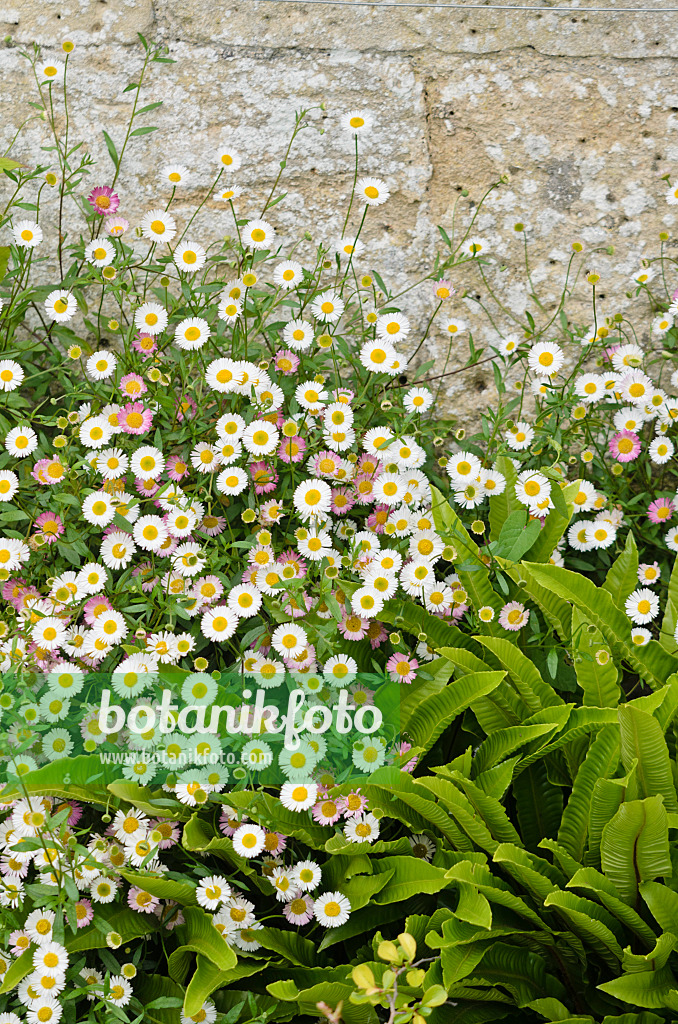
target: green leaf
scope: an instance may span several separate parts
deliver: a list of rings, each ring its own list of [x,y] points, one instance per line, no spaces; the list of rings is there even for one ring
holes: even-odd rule
[[[108,133],[104,130],[101,131],[104,137],[108,152],[117,171],[119,161],[119,157],[114,142]]]
[[[323,958],[318,959],[318,952],[314,943],[297,932],[266,927],[257,932],[257,941],[265,948],[271,950],[285,958],[288,962],[301,967],[314,967],[323,963]]]
[[[16,788],[11,782],[2,792],[2,800],[14,800],[23,798],[26,792],[30,795],[42,795],[106,805],[111,797],[106,786],[120,775],[120,767],[113,765],[104,765],[97,754],[72,757],[52,762],[22,777],[21,788]]]
[[[661,796],[654,796],[639,800],[634,800],[622,804],[614,816],[603,829],[601,844],[601,863],[604,874],[614,883],[622,900],[632,906],[637,903],[639,882],[652,881],[659,877],[669,878],[672,873],[668,835],[668,820]]]
[[[146,126],[135,129],[130,133],[130,137],[144,136],[153,132],[160,129],[156,126]]]
[[[594,893],[599,902],[631,932],[635,934],[645,944],[649,946],[654,944],[656,937],[652,930],[636,911],[621,900],[613,883],[593,867],[585,867],[576,871],[568,883],[568,888],[583,890]]]
[[[572,652],[577,680],[584,693],[584,704],[596,707],[616,707],[619,701],[620,691],[618,680],[618,671],[608,647],[603,640],[601,633],[577,607],[572,608]],[[607,659],[603,665],[596,658]]]
[[[489,931],[492,926],[492,912],[488,900],[472,885],[460,883],[459,888],[459,900],[455,912],[457,918],[472,925]]]
[[[576,775],[568,801],[563,813],[558,834],[558,842],[564,846],[576,860],[581,861],[586,845],[591,802],[596,780],[609,778],[615,771],[619,762],[620,741],[618,728],[611,725],[602,729],[594,739]]]
[[[630,946],[625,948],[622,967],[625,972],[633,973],[658,970],[665,966],[670,955],[678,943],[678,937],[670,932],[666,932],[657,938],[653,949],[646,954],[639,954],[633,953]]]
[[[236,965],[237,959],[234,952],[213,924],[212,917],[199,907],[191,906],[186,906],[183,912],[185,923],[181,928],[180,939],[182,944],[172,955],[169,960],[188,951],[197,953],[207,958],[210,962],[223,971],[229,971]]]
[[[617,970],[623,955],[615,930],[619,931],[618,923],[602,908],[592,901],[575,895],[574,893],[556,890],[545,899],[544,906],[555,908],[585,945],[590,946],[612,970]]]
[[[678,986],[675,978],[669,967],[664,967],[657,971],[627,974],[597,986],[604,992],[623,1002],[636,1006],[649,1008],[678,1010]]]
[[[662,729],[656,718],[630,703],[619,708],[618,714],[620,725],[622,762],[628,771],[636,761],[636,777],[640,797],[662,795],[666,812],[678,812],[678,804],[669,753]]]
[[[653,881],[646,881],[639,884],[639,892],[659,926],[665,931],[674,931],[678,919],[678,893],[667,886]]]
[[[65,945],[70,953],[106,948],[106,932],[111,931],[116,932],[121,935],[123,943],[149,935],[158,930],[160,926],[157,918],[153,915],[139,914],[127,908],[122,908],[116,905],[97,907],[97,918],[100,924],[105,922],[107,929],[104,931],[92,924],[83,929],[78,929],[75,935],[67,939]]]
[[[563,700],[550,684],[545,681],[532,661],[512,642],[504,638],[478,635],[474,637],[478,642],[488,648],[497,658],[508,673],[510,680],[525,703],[531,716],[541,708],[564,704]]]
[[[9,171],[15,170],[17,168],[27,166],[19,162],[11,159],[7,157],[0,157],[0,171],[4,172]]]
[[[447,887],[446,870],[413,857],[382,857],[374,865],[375,873],[380,874],[384,872],[390,873],[388,882],[374,898],[374,903],[380,905],[388,905],[406,900],[417,894],[438,892]]]
[[[27,975],[33,971],[33,955],[36,947],[32,943],[9,967],[0,986],[0,995],[12,991]]]
[[[140,972],[134,984],[134,996],[140,1000],[144,1008],[144,1024],[176,1024],[179,1017],[178,1007],[182,1005],[184,993],[182,989],[168,978],[145,972]],[[164,1004],[150,1006],[164,999],[176,1000],[171,1009]]]
[[[506,485],[502,494],[491,498],[489,503],[490,511],[490,540],[495,541],[499,539],[502,529],[510,514],[515,511],[519,511],[522,507],[515,497],[515,483],[517,476],[517,471],[511,459],[506,456],[499,456],[495,463],[495,468],[506,478]]]
[[[608,593],[581,574],[553,565],[537,565],[533,563],[521,563],[523,567],[544,587],[552,590],[560,597],[571,602],[582,610],[593,624],[597,626],[619,660],[623,658],[644,678],[654,687],[663,686],[668,676],[678,671],[678,659],[668,655],[656,641],[651,641],[641,649],[631,642],[629,621],[621,609],[616,606]]]
[[[493,691],[503,679],[506,673],[502,671],[470,673],[449,684],[437,694],[422,702],[405,722],[401,723],[402,731],[408,733],[414,745],[429,749],[448,725],[479,698]],[[445,648],[440,652],[444,654]]]
[[[181,882],[165,878],[155,878],[149,875],[123,870],[121,874],[131,885],[136,886],[163,900],[173,900],[183,906],[192,906],[197,904],[195,894],[196,886],[189,882]]]
[[[0,281],[5,277],[11,252],[11,246],[0,246]]]
[[[628,597],[637,586],[638,576],[638,554],[633,533],[630,529],[627,535],[624,551],[617,558],[608,571],[603,587],[611,596],[616,606],[621,608]]]

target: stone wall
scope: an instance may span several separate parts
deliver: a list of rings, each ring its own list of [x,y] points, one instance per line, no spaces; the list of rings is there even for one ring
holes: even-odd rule
[[[506,310],[496,318],[501,330],[515,329],[527,302],[521,243],[512,226],[522,220],[529,229],[532,281],[547,308],[560,286],[574,238],[590,249],[615,244],[615,256],[587,255],[586,263],[599,269],[602,314],[633,307],[647,332],[647,302],[629,298],[632,274],[644,253],[656,253],[659,230],[669,231],[673,243],[676,211],[666,204],[664,174],[671,173],[678,158],[677,14],[662,11],[672,0],[653,1],[654,14],[528,12],[320,6],[250,0],[15,0],[15,7],[0,7],[2,89],[0,95],[0,141],[6,146],[30,110],[32,82],[21,49],[38,41],[53,58],[66,38],[77,44],[71,59],[72,138],[80,134],[103,164],[92,185],[111,174],[101,129],[121,142],[132,97],[122,91],[136,74],[141,58],[136,32],[166,43],[175,65],[154,67],[145,102],[166,101],[152,121],[162,130],[133,141],[119,187],[130,221],[166,196],[157,181],[157,167],[168,160],[186,164],[194,172],[182,202],[194,204],[211,182],[216,147],[225,136],[233,136],[247,159],[235,178],[247,189],[240,206],[244,214],[256,213],[284,150],[296,108],[326,104],[312,113],[313,127],[302,134],[284,176],[287,198],[270,215],[286,242],[309,228],[315,241],[334,238],[339,231],[352,178],[352,140],[338,129],[339,114],[355,106],[373,111],[376,126],[361,155],[361,169],[388,180],[392,200],[369,214],[364,267],[375,266],[388,280],[402,285],[427,272],[439,242],[437,223],[450,229],[453,205],[465,187],[470,198],[459,203],[457,219],[463,223],[490,183],[507,171],[510,179],[480,212],[476,226],[504,271],[489,274]],[[491,378],[481,369],[452,378],[446,389],[448,408],[464,416],[494,396]],[[34,120],[23,131],[11,154],[28,163],[44,158],[39,146],[48,144],[46,125]],[[433,306],[426,287],[413,290],[402,304],[421,329]],[[472,299],[458,296],[450,307],[487,340],[486,322]],[[197,235],[229,231],[226,217],[210,201],[196,223]],[[422,351],[443,361],[449,340],[435,326]],[[487,288],[468,272],[455,276],[455,284],[486,300]],[[590,316],[582,291],[581,322]]]

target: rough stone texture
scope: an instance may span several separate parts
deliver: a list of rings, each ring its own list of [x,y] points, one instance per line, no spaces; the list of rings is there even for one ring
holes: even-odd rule
[[[498,265],[487,274],[505,310],[497,311],[485,285],[471,269],[455,274],[455,284],[470,291],[450,304],[482,341],[492,336],[473,295],[488,303],[502,332],[515,329],[528,303],[521,239],[512,228],[517,220],[528,225],[532,282],[547,310],[553,308],[575,237],[586,245],[584,263],[602,272],[599,315],[631,308],[648,331],[646,302],[630,297],[632,274],[644,254],[655,255],[659,230],[675,233],[676,211],[666,204],[664,174],[672,173],[678,156],[677,14],[666,11],[674,0],[653,1],[654,13],[556,13],[545,6],[538,12],[316,6],[258,0],[23,0],[0,10],[2,93],[0,97],[0,142],[6,147],[30,111],[33,83],[21,50],[36,41],[53,57],[66,37],[77,44],[71,60],[72,137],[81,137],[110,174],[101,128],[121,143],[132,96],[122,92],[141,64],[136,32],[166,43],[177,64],[154,67],[144,102],[166,101],[151,119],[162,130],[132,142],[119,186],[131,221],[164,196],[157,186],[157,167],[165,161],[183,162],[195,172],[178,208],[194,206],[211,182],[216,145],[232,135],[247,158],[236,178],[248,191],[241,212],[255,215],[278,168],[296,108],[326,104],[312,113],[313,127],[301,135],[285,173],[286,200],[270,214],[286,243],[309,227],[315,241],[333,239],[339,232],[352,179],[352,140],[338,129],[339,114],[353,107],[367,107],[375,116],[376,130],[362,148],[361,169],[388,180],[393,198],[368,216],[368,250],[362,262],[402,288],[427,272],[439,244],[437,223],[450,230],[454,204],[458,201],[457,224],[465,224],[487,187],[507,171],[511,178],[482,206],[473,231],[485,238]],[[494,388],[484,368],[453,378],[445,388],[449,409],[464,417],[476,412],[479,400],[493,402]],[[22,132],[11,153],[28,163],[46,159],[39,146],[48,144],[46,126],[34,120]],[[415,347],[433,307],[425,286],[408,293],[402,306],[416,322]],[[227,215],[209,200],[194,225],[198,238],[230,231]],[[448,341],[434,325],[421,353],[444,364]],[[582,288],[579,309],[582,325],[592,318]],[[590,250],[615,244],[614,258]],[[462,346],[456,342],[448,368],[457,364]]]

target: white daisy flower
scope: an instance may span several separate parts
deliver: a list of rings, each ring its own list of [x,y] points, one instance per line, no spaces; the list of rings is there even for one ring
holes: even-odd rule
[[[171,186],[175,188],[180,185],[186,185],[189,174],[188,170],[185,166],[177,164],[172,164],[167,166],[161,171],[160,178],[161,182],[168,182]]]
[[[96,380],[104,380],[114,374],[117,366],[117,359],[114,353],[104,350],[99,350],[91,355],[88,359],[86,365],[87,372],[91,379]]]
[[[134,475],[144,480],[154,479],[160,475],[164,470],[165,466],[165,460],[164,456],[160,450],[153,446],[140,446],[132,455],[130,462],[130,468]]]
[[[252,858],[257,856],[264,850],[266,833],[263,828],[255,824],[247,823],[237,828],[232,837],[233,848],[236,854],[248,858]]]
[[[286,346],[297,351],[306,351],[312,344],[314,335],[312,326],[307,322],[301,319],[294,319],[287,324],[283,331],[283,341]]]
[[[315,900],[314,907],[314,915],[319,923],[325,927],[330,928],[338,927],[346,923],[349,919],[351,908],[350,900],[340,892],[330,892],[322,895]]]
[[[111,569],[118,569],[127,567],[131,561],[137,549],[130,535],[122,531],[114,531],[106,536],[102,542],[100,550],[100,556],[105,565]]]
[[[79,439],[87,448],[96,449],[100,448],[109,443],[113,435],[113,431],[105,417],[100,415],[88,418],[81,423],[78,432]]]
[[[242,158],[239,152],[229,144],[224,144],[217,152],[217,160],[222,168],[230,172],[238,170],[242,163]]]
[[[154,209],[145,214],[140,223],[140,227],[144,238],[160,242],[170,242],[176,233],[176,223],[173,217],[165,211]]]
[[[301,264],[296,261],[284,261],[276,266],[273,276],[273,280],[275,285],[286,290],[291,290],[303,280],[303,268]]]
[[[42,230],[36,222],[28,220],[21,220],[16,223],[12,229],[16,245],[28,249],[38,246],[43,241],[43,234]]]
[[[564,361],[564,356],[561,348],[553,342],[539,342],[531,347],[528,356],[528,367],[538,376],[550,376],[556,374],[560,369]]]
[[[270,249],[275,238],[276,233],[271,224],[264,220],[259,219],[255,219],[248,222],[241,231],[241,236],[243,244],[255,250]]]
[[[317,800],[318,788],[317,784],[308,782],[304,783],[296,782],[289,782],[282,784],[280,792],[280,802],[284,808],[297,812],[307,810],[313,806]]]
[[[160,304],[153,302],[148,302],[143,304],[135,311],[134,320],[135,326],[142,332],[153,335],[159,334],[166,328],[168,321],[168,316],[167,312]]]
[[[638,588],[631,593],[625,602],[625,612],[632,622],[638,625],[643,625],[653,620],[657,615],[659,611],[659,597],[648,588]]]
[[[352,135],[359,136],[368,135],[371,131],[373,123],[372,115],[363,110],[353,109],[341,115],[340,122],[340,126],[342,130]]]
[[[327,290],[317,295],[311,305],[311,313],[318,319],[326,323],[335,323],[340,319],[345,307],[345,303],[338,294],[331,290]]]
[[[48,61],[37,66],[36,70],[39,76],[49,82],[54,82],[62,79],[65,71],[65,66],[63,62],[57,61]]]
[[[331,488],[325,481],[314,479],[303,482],[296,487],[293,499],[295,508],[303,520],[324,515],[330,510],[332,498]]]
[[[179,270],[189,273],[193,273],[202,269],[205,264],[207,257],[205,249],[197,243],[187,242],[181,242],[176,247],[173,253],[174,262]]]
[[[379,373],[391,373],[392,364],[396,354],[394,347],[387,341],[383,339],[366,342],[361,348],[359,354],[360,363],[367,369]]]
[[[241,440],[243,446],[251,455],[259,457],[272,454],[277,447],[280,437],[277,428],[265,420],[255,420],[244,429]]]
[[[370,177],[365,177],[358,180],[356,184],[355,191],[356,195],[368,206],[379,206],[386,202],[390,197],[390,192],[386,183],[381,179]]]
[[[48,295],[44,303],[44,307],[48,317],[53,320],[59,323],[66,322],[72,319],[77,309],[77,302],[74,296],[70,292],[59,290],[55,290]]]
[[[404,314],[396,312],[379,316],[376,322],[376,333],[378,337],[385,338],[394,343],[407,337],[410,331],[410,321]]]
[[[410,388],[403,398],[403,404],[406,411],[411,413],[414,412],[422,413],[427,411],[433,404],[433,394],[426,388],[420,387]]]
[[[181,321],[175,329],[175,341],[178,348],[188,351],[198,349],[202,347],[210,337],[210,330],[207,321],[202,318],[196,317],[192,317]]]
[[[230,638],[236,631],[239,620],[237,616],[231,609],[224,605],[220,605],[209,609],[201,618],[201,631],[207,639],[223,642]]]
[[[220,473],[216,479],[216,489],[220,494],[235,495],[242,493],[248,486],[250,482],[248,475],[245,470],[238,467],[231,466]]]
[[[115,248],[111,242],[107,239],[93,239],[85,248],[84,252],[85,260],[90,264],[97,267],[104,267],[110,265],[113,261],[115,257]]]
[[[302,653],[306,648],[308,644],[308,638],[304,629],[292,622],[279,625],[273,632],[271,639],[271,645],[282,657],[289,658]]]
[[[7,502],[12,500],[19,488],[19,481],[17,475],[13,472],[9,470],[4,470],[0,472],[0,502]]]

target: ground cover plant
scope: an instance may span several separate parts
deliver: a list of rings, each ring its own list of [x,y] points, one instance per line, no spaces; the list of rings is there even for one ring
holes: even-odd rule
[[[678,419],[675,266],[666,237],[630,281],[638,317],[599,312],[595,257],[575,240],[556,309],[533,295],[530,311],[503,332],[496,259],[475,226],[484,198],[471,211],[460,194],[454,228],[440,229],[439,251],[426,278],[397,293],[379,273],[366,242],[371,208],[390,200],[389,183],[360,172],[372,125],[369,111],[344,111],[332,120],[356,160],[339,236],[310,248],[303,235],[283,245],[275,225],[297,136],[315,130],[313,111],[298,111],[271,191],[256,208],[248,191],[246,162],[227,137],[214,157],[214,181],[190,217],[174,209],[192,169],[172,163],[159,170],[157,200],[140,219],[128,220],[119,170],[135,139],[153,132],[144,83],[172,63],[164,50],[140,38],[140,67],[127,135],[105,140],[110,162],[99,167],[69,129],[68,88],[78,60],[69,42],[58,61],[36,49],[24,55],[35,73],[37,110],[51,134],[39,166],[21,159],[21,131],[2,160],[0,426],[1,739],[0,1024],[94,1021],[231,1022],[327,1020],[345,1024],[508,1021],[646,1024],[674,1020],[678,1007],[676,716],[678,709],[678,593],[674,422]],[[439,412],[450,377],[484,361],[494,368],[498,397],[474,434]],[[487,344],[456,315],[461,279],[473,271],[484,290],[479,310],[498,330]],[[231,213],[230,235],[214,238],[194,227],[205,205]],[[449,337],[445,360],[434,365],[421,355],[432,331]],[[299,712],[292,742],[271,712]],[[591,312],[585,325],[568,312],[583,296]],[[50,189],[57,194],[56,217],[42,215]],[[407,311],[423,295],[428,315]],[[271,703],[265,716],[252,694]]]

